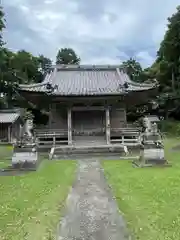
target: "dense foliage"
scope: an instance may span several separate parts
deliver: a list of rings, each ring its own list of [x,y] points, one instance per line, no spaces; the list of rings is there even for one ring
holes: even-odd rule
[[[2,8],[0,5],[0,46],[4,45],[3,44],[2,37],[2,31],[5,27],[4,13]]]
[[[56,58],[56,64],[78,64],[80,63],[80,59],[77,55],[73,49],[69,48],[61,48],[58,52]]]
[[[125,61],[122,63],[122,67],[125,68],[128,74],[132,80],[136,82],[140,82],[144,80],[143,71],[143,70],[139,62],[138,63],[135,59],[131,58],[129,60]]]

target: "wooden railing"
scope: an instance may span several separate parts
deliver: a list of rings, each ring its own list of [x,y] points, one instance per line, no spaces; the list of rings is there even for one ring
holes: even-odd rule
[[[114,129],[115,128],[111,129],[111,135],[110,142],[116,144],[114,143],[118,143],[129,146],[133,146],[140,145],[140,135],[141,129],[137,128],[118,128]]]
[[[68,144],[68,131],[65,129],[35,129],[34,134],[35,132],[35,137],[38,145],[52,145],[54,146],[58,144]]]
[[[48,145],[52,146],[61,145],[68,145],[68,130],[66,129],[35,129],[35,135],[38,145]],[[113,144],[123,144],[128,146],[128,145],[132,146],[133,145],[139,145],[140,143],[140,129],[136,128],[111,128],[111,132],[110,143]],[[76,136],[93,136],[104,135],[104,137],[106,133],[105,128],[96,128],[94,129],[73,129],[71,134],[75,137]],[[86,137],[85,140],[86,142]]]
[[[81,128],[76,128],[72,130],[72,134],[76,136],[85,136],[100,135],[105,134],[106,131],[105,128],[101,127],[103,128],[83,128],[85,129]]]
[[[68,130],[66,129],[35,129],[35,131],[34,129],[35,135],[41,136],[40,135],[46,136],[55,135],[63,135],[68,134]],[[106,131],[105,127],[101,127],[103,128],[76,128],[72,129],[72,133],[75,134],[88,134],[95,133],[93,134],[100,133],[105,133]],[[141,131],[141,129],[140,128],[136,128],[130,127],[132,128],[127,127],[125,128],[111,128],[111,132],[118,133],[137,133]]]
[[[64,129],[36,129],[34,130],[35,136],[40,137],[40,136],[43,137],[57,136],[61,136],[68,135],[68,130]]]
[[[129,138],[124,138],[124,136],[121,137],[116,139],[112,139],[110,140],[111,144],[115,144],[117,143],[122,144],[128,146],[139,146],[140,144],[140,139],[139,137],[131,138],[127,139]]]
[[[111,128],[111,131],[116,132],[139,132],[142,130],[139,128],[131,127],[128,127],[124,128]]]

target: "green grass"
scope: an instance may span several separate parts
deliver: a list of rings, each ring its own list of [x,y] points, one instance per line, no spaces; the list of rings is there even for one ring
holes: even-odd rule
[[[74,171],[76,167],[75,161],[44,161],[41,165],[39,170],[22,176],[10,177],[0,177],[0,239],[3,240],[44,240],[50,240],[54,239],[62,211],[69,189],[74,177]]]
[[[0,168],[1,168],[5,167],[11,164],[12,150],[12,146],[0,146]]]
[[[163,240],[167,239],[172,240],[176,240],[180,239],[180,161],[180,152],[175,152],[171,151],[172,146],[180,144],[180,141],[176,139],[167,139],[165,142],[166,158],[174,165],[169,168],[149,168],[141,169],[133,168],[130,161],[104,161],[103,164],[107,178],[113,190],[115,196],[116,196],[119,207],[127,222],[132,235],[135,239],[144,240]]]

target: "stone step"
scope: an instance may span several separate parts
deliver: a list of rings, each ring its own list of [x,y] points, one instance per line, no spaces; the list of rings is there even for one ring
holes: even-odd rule
[[[123,145],[122,144],[106,145],[96,145],[92,144],[94,145],[82,145],[66,146],[52,147],[50,151],[49,152],[49,159],[56,159],[65,158],[73,158],[77,156],[77,155],[83,157],[81,156],[86,156],[86,158],[89,154],[95,156],[107,155],[108,154],[109,156],[114,154],[118,154],[120,156],[125,155],[125,152],[128,153],[128,151],[126,152]],[[129,146],[128,149],[130,149]]]
[[[67,154],[54,154],[52,158],[51,159],[51,160],[66,159],[82,159],[87,158],[88,154],[86,153],[71,153]],[[112,157],[117,159],[122,158],[124,158],[124,154],[122,153],[97,153],[95,152],[90,154],[93,158],[95,157],[99,159],[99,158],[103,159],[108,158],[112,158]]]
[[[108,157],[115,156],[119,157],[121,156],[125,156],[124,150],[122,147],[114,148],[102,148],[98,147],[100,148],[87,148],[69,149],[62,149],[58,148],[53,151],[53,147],[49,155],[49,159],[70,159],[83,158],[89,156],[87,155],[91,155],[93,157]]]

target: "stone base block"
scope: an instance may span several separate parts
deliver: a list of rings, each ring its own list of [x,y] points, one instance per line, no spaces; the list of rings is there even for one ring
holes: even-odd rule
[[[36,169],[37,167],[38,160],[38,156],[37,152],[17,152],[13,154],[12,159],[12,167],[16,169]]]
[[[163,164],[154,164],[150,163],[152,164],[148,163],[143,163],[136,160],[134,161],[133,162],[133,167],[143,168],[150,167],[171,167],[172,165],[173,164],[169,164],[167,161]]]
[[[165,158],[164,153],[164,149],[162,148],[150,148],[146,149],[142,149],[140,155],[139,159],[135,161],[133,161],[133,166],[138,167],[151,167],[155,166],[164,167],[171,166]]]

